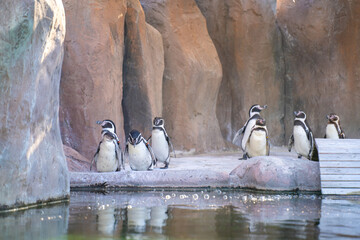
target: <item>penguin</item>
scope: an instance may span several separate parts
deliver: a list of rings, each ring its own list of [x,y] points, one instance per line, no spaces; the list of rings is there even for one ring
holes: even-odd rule
[[[252,127],[248,140],[246,144],[246,149],[245,149],[247,157],[252,158],[250,157],[263,156],[269,156],[270,152],[270,147],[268,139],[268,132],[266,127],[266,123],[265,119],[259,117],[256,121],[255,125]]]
[[[116,140],[116,134],[113,133],[108,130],[103,130],[102,133],[102,139],[99,144],[96,153],[95,152],[90,168],[90,172],[94,163],[95,162],[97,169],[98,172],[113,172],[120,169],[121,165],[122,165],[121,152],[119,148],[119,146]]]
[[[330,113],[332,114],[327,115],[328,122],[326,128],[326,132],[324,138],[335,139],[345,139],[345,134],[340,125],[340,121],[339,116],[334,113]]]
[[[257,119],[261,117],[260,114],[261,111],[267,108],[267,105],[261,106],[258,104],[254,104],[256,105],[251,106],[249,110],[249,119],[248,119],[243,127],[237,131],[233,139],[233,143],[234,145],[240,135],[241,136],[243,137],[240,139],[241,143],[241,149],[243,150],[244,154],[243,153],[243,158],[238,159],[241,160],[245,160],[247,159],[247,155],[245,150],[246,148],[246,144],[247,142],[252,128],[255,124]]]
[[[167,169],[169,165],[170,161],[170,148],[171,148],[174,153],[174,150],[174,149],[170,139],[164,127],[164,119],[160,117],[155,117],[153,121],[153,126],[151,138],[151,145],[157,162],[161,162],[165,164],[162,168],[163,169]],[[175,152],[174,155],[176,158],[175,154]]]
[[[129,160],[130,167],[132,170],[139,171],[152,170],[153,167],[156,163],[156,159],[154,155],[153,151],[151,147],[148,143],[148,141],[143,138],[140,132],[136,130],[132,130],[129,134],[126,145],[125,153],[127,153]]]
[[[289,140],[288,147],[289,153],[291,150],[292,146],[294,146],[294,148],[298,155],[298,158],[301,158],[303,156],[309,159],[309,160],[318,161],[318,155],[316,143],[312,132],[306,120],[306,114],[302,111],[294,111],[295,117],[294,122],[293,133],[291,136]]]

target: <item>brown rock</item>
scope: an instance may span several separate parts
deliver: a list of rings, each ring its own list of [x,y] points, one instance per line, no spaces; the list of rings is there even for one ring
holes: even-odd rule
[[[263,190],[286,191],[300,190],[303,191],[321,191],[320,180],[319,162],[310,161],[306,159],[301,159],[290,157],[285,157],[265,156],[263,157],[257,157],[249,159],[240,163],[239,166],[230,173],[230,183],[231,187],[249,188]]]
[[[126,136],[133,129],[138,129],[146,139],[151,135],[152,123],[153,118],[157,116],[162,116],[162,88],[164,65],[164,54],[162,38],[160,33],[150,25],[145,22],[145,16],[142,8],[138,0],[128,0],[127,9],[125,20],[126,27],[125,36],[124,76],[124,94],[123,99],[124,125]]]
[[[291,133],[293,125],[293,110],[302,110],[306,112],[309,122],[316,137],[321,137],[325,136],[326,115],[334,111],[339,115],[345,132],[349,138],[360,138],[360,129],[358,123],[360,119],[360,105],[355,103],[360,103],[360,86],[359,82],[360,68],[360,34],[359,30],[360,26],[360,2],[343,0],[325,1],[327,0],[315,1],[306,0],[300,1],[285,0],[278,3],[277,8],[277,20],[282,33],[284,45],[284,59],[286,64],[285,87],[287,101],[285,111],[286,118],[285,125],[287,140]]]
[[[65,35],[65,19],[63,6],[61,1],[50,0],[46,1],[22,1],[6,0],[1,2],[0,27],[0,176],[0,209],[14,207],[46,201],[65,198],[69,196],[69,177],[62,146],[58,119],[59,97],[59,86],[63,53],[63,43]]]
[[[86,158],[78,152],[70,147],[63,145],[64,152],[66,157],[68,169],[71,172],[88,172],[90,169],[90,167],[92,159],[90,160]],[[94,163],[92,170],[95,171],[96,171],[96,166]]]
[[[215,112],[216,102],[222,75],[221,65],[216,50],[212,41],[208,34],[205,20],[194,0],[167,0],[163,1],[147,0],[142,0],[141,2],[145,12],[147,22],[153,26],[162,34],[164,47],[165,59],[165,66],[163,82],[163,116],[165,120],[168,133],[172,138],[175,148],[189,150],[195,148],[198,152],[223,148],[224,144]]]
[[[258,1],[212,0],[195,0],[206,19],[210,35],[214,43],[220,58],[223,69],[223,76],[217,102],[216,111],[222,134],[227,141],[231,141],[236,131],[244,125],[248,117],[248,110],[254,104],[269,105],[268,109],[261,113],[267,122],[271,142],[276,145],[283,144],[284,138],[283,124],[284,112],[284,103],[283,80],[284,69],[281,57],[281,36],[276,24],[275,12],[276,0]]]
[[[125,0],[96,1],[92,3],[85,0],[65,0],[64,4],[67,18],[67,24],[65,44],[65,54],[62,73],[60,96],[61,100],[60,119],[63,142],[90,159],[95,152],[99,141],[101,128],[95,124],[97,120],[111,119],[115,122],[119,139],[124,139],[123,127],[122,98],[122,72],[124,48],[124,25],[127,6]]]

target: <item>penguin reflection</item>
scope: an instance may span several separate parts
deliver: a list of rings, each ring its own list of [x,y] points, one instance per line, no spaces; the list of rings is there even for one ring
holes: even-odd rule
[[[156,206],[151,208],[151,218],[149,224],[152,228],[153,231],[157,233],[162,233],[162,229],[165,225],[166,227],[166,221],[168,218],[168,211],[167,206]]]
[[[97,216],[97,227],[99,232],[106,236],[113,236],[115,229],[116,222],[115,215],[115,208],[113,207],[106,207],[108,208],[100,209],[99,209],[96,218]]]
[[[146,231],[147,223],[151,227],[153,231],[157,233],[161,233],[163,228],[166,224],[166,220],[168,217],[167,210],[167,206],[156,206],[151,208],[143,207],[133,207],[127,209],[127,221],[128,229],[133,232],[142,233]]]

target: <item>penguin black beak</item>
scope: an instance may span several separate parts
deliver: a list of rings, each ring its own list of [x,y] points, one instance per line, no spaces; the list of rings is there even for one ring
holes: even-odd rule
[[[265,105],[264,104],[263,109],[265,109],[269,106]]]
[[[299,112],[298,111],[294,111],[294,115],[296,116]]]
[[[97,124],[101,125],[102,123],[102,121],[96,121],[96,125]]]
[[[329,121],[330,119],[330,115],[326,115],[326,117]]]

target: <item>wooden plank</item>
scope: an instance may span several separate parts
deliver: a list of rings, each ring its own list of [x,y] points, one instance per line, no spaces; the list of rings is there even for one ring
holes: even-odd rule
[[[360,168],[360,161],[347,161],[343,160],[345,161],[320,161],[320,168]]]
[[[326,194],[341,195],[360,195],[360,190],[356,188],[355,189],[347,188],[346,189],[342,188],[322,188],[322,194]]]
[[[336,153],[341,154],[349,154],[354,153],[359,154],[360,152],[360,146],[353,147],[345,146],[335,146],[333,147],[327,146],[322,148],[319,150],[319,154],[327,154],[332,153],[332,154]]]
[[[320,158],[321,162],[324,161],[344,161],[342,160],[351,161],[360,161],[360,154],[358,153],[324,153],[320,153]]]
[[[322,181],[321,183],[321,187],[324,188],[358,188],[359,190],[357,191],[360,191],[360,185],[360,181],[326,181]]]
[[[333,174],[352,175],[360,175],[360,168],[320,168],[320,173],[323,174]]]
[[[326,153],[360,153],[360,139],[343,139],[339,140],[325,139],[316,139],[316,140],[318,147],[319,154]]]
[[[321,182],[326,181],[360,181],[360,175],[330,175],[322,174],[321,177]]]

